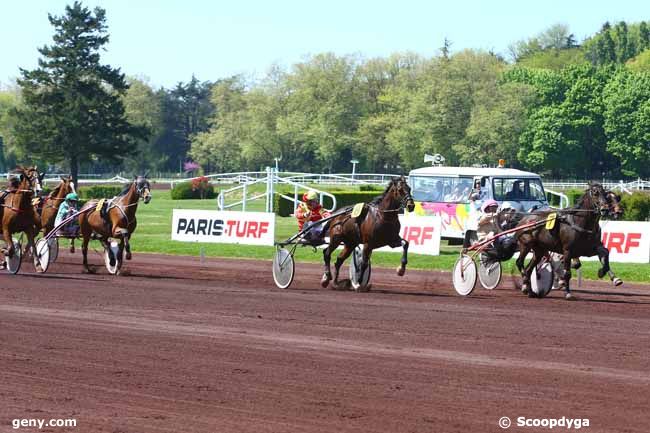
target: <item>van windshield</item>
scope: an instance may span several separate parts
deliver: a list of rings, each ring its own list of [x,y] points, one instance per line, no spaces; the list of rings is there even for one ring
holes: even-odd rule
[[[414,200],[424,202],[468,202],[469,197],[472,187],[473,177],[456,177],[434,176],[412,176],[411,181],[412,193]]]
[[[494,199],[498,201],[510,200],[515,201],[541,201],[545,203],[546,199],[540,178],[493,178],[493,191]]]

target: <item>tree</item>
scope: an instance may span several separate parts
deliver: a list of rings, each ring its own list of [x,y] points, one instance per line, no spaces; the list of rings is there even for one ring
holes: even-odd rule
[[[639,25],[639,39],[638,48],[639,52],[643,51],[650,48],[650,31],[645,21],[642,21]]]
[[[137,152],[137,139],[146,139],[148,133],[143,128],[135,126],[128,122],[121,97],[129,89],[120,70],[100,63],[100,51],[108,42],[105,10],[97,7],[92,12],[77,1],[71,6],[66,6],[65,14],[59,17],[48,14],[48,18],[55,30],[53,45],[40,48],[41,58],[37,69],[31,71],[22,69],[18,84],[22,91],[23,105],[15,110],[16,121],[14,128],[17,146],[28,154],[39,154],[53,162],[66,161],[76,182],[80,163],[95,161],[117,162]]]
[[[129,87],[122,98],[125,108],[126,115],[129,122],[147,130],[150,134],[148,139],[138,139],[137,144],[138,149],[133,159],[125,161],[125,169],[137,173],[141,174],[153,169],[161,169],[168,158],[154,146],[163,131],[162,114],[162,102],[145,79],[131,78],[127,79]]]
[[[621,69],[606,86],[603,93],[604,104],[605,108],[604,113],[605,117],[604,128],[608,138],[607,150],[621,159],[623,173],[630,176],[650,176],[650,73],[636,73]]]

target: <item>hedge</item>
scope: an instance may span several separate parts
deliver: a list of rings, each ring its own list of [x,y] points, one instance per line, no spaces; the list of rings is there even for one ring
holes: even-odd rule
[[[171,192],[171,197],[173,200],[192,199],[214,199],[217,195],[213,186],[208,184],[204,189],[203,198],[201,195],[201,190],[193,187],[192,183],[188,182],[183,182],[175,185]]]
[[[124,186],[112,185],[95,185],[91,186],[78,188],[78,193],[81,198],[86,199],[90,199],[111,198],[115,196],[119,195],[124,188]]]
[[[623,217],[622,219],[628,221],[643,221],[650,220],[650,194],[640,192],[636,192],[630,195],[623,193],[621,199],[621,203],[624,210]]]
[[[346,206],[353,205],[360,202],[369,202],[377,196],[381,194],[382,191],[377,190],[373,191],[336,191],[330,192],[336,197],[337,205],[339,209]],[[295,207],[293,202],[285,199],[281,199],[279,193],[276,193],[274,199],[274,208],[277,214],[284,217],[289,216],[294,212]],[[330,198],[324,195],[323,200],[324,207],[329,208],[331,207],[332,203]],[[292,196],[292,193],[284,195]],[[302,197],[299,194],[299,199]]]

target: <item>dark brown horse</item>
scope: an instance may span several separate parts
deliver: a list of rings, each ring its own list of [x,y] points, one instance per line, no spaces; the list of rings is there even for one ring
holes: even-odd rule
[[[602,235],[599,227],[597,234],[595,233],[594,245],[593,254],[598,256],[602,266],[598,271],[598,277],[603,278],[605,274],[608,274],[615,286],[619,286],[623,284],[623,281],[614,274],[609,265],[609,252],[602,242]],[[621,205],[621,197],[612,191],[605,191],[605,195],[609,208],[609,215],[612,219],[617,220],[623,215],[623,209]],[[578,269],[582,266],[579,258],[574,258],[572,266],[573,269]]]
[[[37,192],[41,190],[41,186],[40,182],[41,176],[35,167],[27,168],[20,166],[10,175],[11,179],[9,188],[4,195],[2,204],[0,208],[0,221],[2,225],[3,236],[6,246],[3,252],[8,257],[13,257],[15,250],[13,242],[13,233],[24,232],[28,240],[26,248],[36,255],[34,239],[36,235],[40,230],[40,220],[32,205],[32,199]],[[4,266],[4,259],[1,264]],[[37,266],[37,271],[41,270]]]
[[[137,227],[136,212],[139,200],[142,199],[146,205],[151,199],[150,185],[145,176],[137,176],[127,189],[117,197],[107,201],[106,208],[106,217],[102,217],[102,211],[97,209],[98,200],[93,200],[87,203],[80,211],[87,211],[81,213],[79,217],[80,230],[83,237],[82,250],[84,271],[90,273],[94,272],[89,267],[87,261],[88,244],[93,235],[100,240],[110,257],[110,265],[114,267],[117,259],[121,262],[124,249],[126,249],[126,259],[131,260],[131,254],[129,241],[131,236]],[[109,238],[120,238],[118,257],[114,256],[109,245]]]
[[[577,205],[571,209],[539,211],[534,214],[524,216],[520,221],[520,225],[547,219],[554,211],[558,217],[551,223],[538,225],[533,228],[523,230],[517,233],[517,239],[519,247],[519,256],[516,262],[523,279],[522,289],[526,294],[530,287],[531,272],[548,251],[562,254],[563,274],[560,280],[560,287],[564,287],[566,299],[575,299],[570,291],[571,265],[572,259],[587,256],[599,255],[603,264],[609,270],[607,257],[609,252],[601,244],[599,222],[601,217],[609,213],[610,207],[606,193],[599,183],[590,183],[589,187],[580,199]],[[534,256],[524,269],[524,263],[526,256],[531,250]]]
[[[324,261],[325,271],[321,281],[322,287],[327,287],[332,278],[330,268],[331,253],[341,244],[345,245],[343,251],[338,255],[335,265],[334,286],[338,288],[338,278],[341,265],[350,255],[358,245],[363,244],[363,256],[360,267],[360,274],[364,273],[368,266],[372,250],[385,246],[396,247],[403,246],[403,252],[400,267],[397,272],[400,276],[404,275],[407,262],[408,242],[400,237],[400,225],[398,214],[405,206],[409,211],[413,211],[415,205],[411,194],[411,190],[405,178],[403,176],[392,179],[383,194],[370,203],[366,204],[358,217],[352,217],[350,213],[346,213],[332,219],[328,225],[329,229],[330,243],[324,251]]]

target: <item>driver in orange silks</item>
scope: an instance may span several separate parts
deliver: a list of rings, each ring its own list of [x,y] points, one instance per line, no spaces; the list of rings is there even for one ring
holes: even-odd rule
[[[323,233],[323,224],[316,224],[316,222],[331,215],[328,211],[323,209],[319,202],[317,193],[311,190],[303,195],[303,201],[297,207],[294,213],[298,222],[299,230],[303,230],[303,229],[311,226],[312,228],[305,233],[305,239],[314,244],[322,242],[324,234]]]

